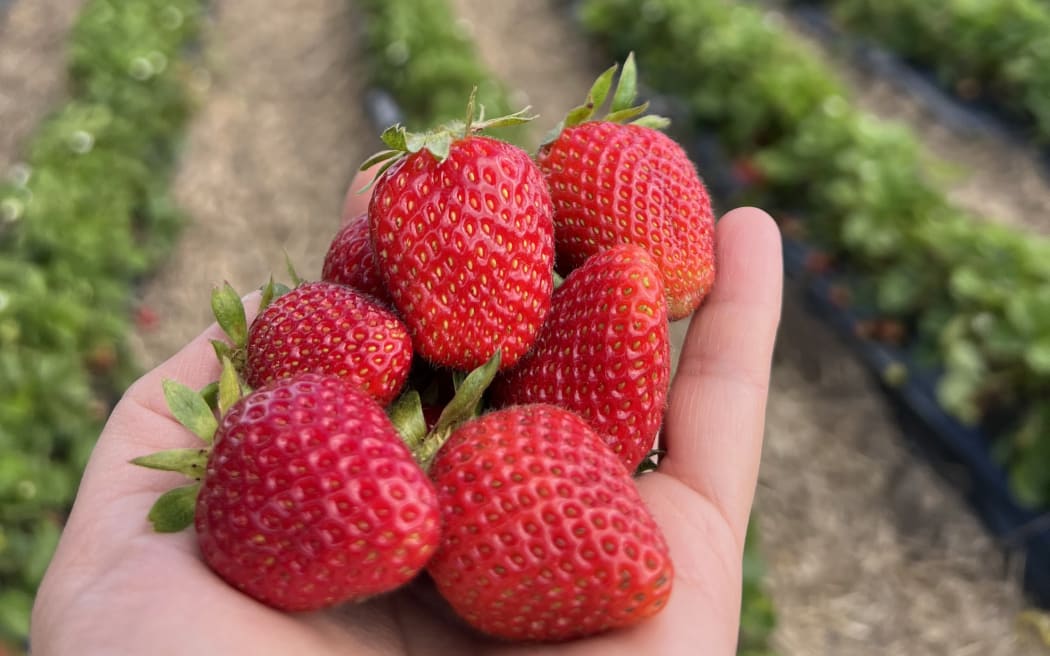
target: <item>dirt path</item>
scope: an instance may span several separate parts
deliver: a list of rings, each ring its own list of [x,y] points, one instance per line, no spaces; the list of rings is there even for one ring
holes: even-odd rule
[[[785,309],[774,370],[757,504],[764,554],[769,561],[771,589],[778,613],[777,645],[783,654],[835,654],[1014,655],[1046,653],[1016,627],[1022,600],[1014,578],[1016,562],[1008,564],[961,499],[918,455],[910,451],[889,407],[870,378],[826,326],[811,318],[796,301]],[[799,299],[797,291],[784,298]]]
[[[852,654],[1025,654],[1024,647],[1016,638],[1015,619],[1021,604],[1016,586],[998,573],[1002,558],[963,504],[923,462],[910,454],[878,391],[836,338],[798,307],[799,294],[789,294],[771,393],[767,437],[756,512],[770,569],[769,581],[780,618],[775,644],[784,655]],[[455,0],[451,2],[475,38],[492,72],[530,92],[528,99],[541,115],[557,117],[579,100],[580,93],[608,63],[594,55],[554,0],[504,0],[496,13],[485,0]],[[678,322],[673,328],[680,341],[686,323]]]
[[[38,124],[62,99],[66,92],[66,48],[69,32],[82,4],[82,0],[18,0],[0,13],[0,127],[0,178],[6,177],[11,168],[24,154],[25,142]]]
[[[243,292],[262,284],[271,271],[286,282],[284,255],[286,249],[303,278],[318,278],[326,246],[338,228],[343,195],[357,166],[376,144],[362,111],[360,57],[355,48],[355,21],[347,0],[289,0],[278,4],[262,0],[216,0],[212,3],[213,17],[205,38],[208,69],[197,75],[205,97],[191,125],[174,186],[176,200],[194,222],[187,226],[171,259],[142,292],[142,304],[158,315],[155,329],[140,333],[138,350],[145,366],[164,359],[210,322],[209,295],[212,286],[226,280]]]

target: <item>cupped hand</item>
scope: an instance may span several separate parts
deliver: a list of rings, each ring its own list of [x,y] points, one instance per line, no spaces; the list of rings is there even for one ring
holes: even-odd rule
[[[368,602],[315,613],[291,615],[275,611],[234,590],[212,573],[199,557],[192,530],[176,534],[155,534],[145,516],[158,495],[182,482],[181,477],[131,466],[130,459],[160,450],[194,445],[195,438],[171,418],[163,397],[161,380],[171,378],[198,389],[219,376],[210,340],[223,337],[215,325],[133,385],[114,410],[97,443],[57,551],[40,588],[32,616],[31,648],[37,656],[76,654],[368,655],[551,654],[568,656],[733,655],[739,627],[743,543],[757,477],[772,350],[780,312],[782,272],[779,236],[773,221],[762,211],[746,207],[728,213],[717,225],[717,280],[714,290],[691,321],[670,395],[663,446],[668,450],[657,471],[637,480],[643,497],[665,533],[677,573],[669,604],[660,614],[631,628],[559,645],[510,645],[480,637],[450,616],[424,582]],[[350,203],[348,215],[361,210]]]

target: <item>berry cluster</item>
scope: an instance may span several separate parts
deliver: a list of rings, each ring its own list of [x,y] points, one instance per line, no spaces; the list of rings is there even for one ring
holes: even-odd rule
[[[634,102],[634,64],[629,57],[614,89],[615,65],[595,82],[584,105],[571,111],[534,157],[479,131],[530,119],[522,113],[490,120],[475,116],[472,98],[466,119],[418,136],[396,126],[382,134],[388,148],[364,164],[381,166],[366,215],[351,218],[330,244],[321,281],[265,286],[259,313],[249,325],[238,295],[228,285],[212,294],[213,311],[230,339],[213,343],[224,368],[220,380],[200,393],[168,380],[164,389],[173,415],[206,443],[201,449],[181,449],[138,458],[135,464],[184,473],[195,481],[162,496],[149,514],[157,531],[176,531],[194,523],[203,560],[225,581],[265,604],[288,611],[306,611],[359,600],[400,588],[425,573],[460,618],[486,634],[509,640],[565,640],[630,625],[659,611],[669,599],[674,571],[663,536],[636,489],[632,476],[647,462],[663,419],[670,378],[668,323],[693,312],[714,283],[713,222],[708,194],[688,158]],[[594,117],[609,96],[609,114]]]

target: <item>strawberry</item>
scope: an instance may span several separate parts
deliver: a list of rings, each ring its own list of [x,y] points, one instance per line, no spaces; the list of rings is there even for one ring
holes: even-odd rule
[[[616,66],[601,76],[592,88],[585,104],[571,111],[563,123],[540,149],[536,159],[549,184],[553,203],[556,245],[559,264],[575,269],[592,255],[615,244],[632,243],[644,247],[656,260],[663,278],[671,320],[683,319],[696,309],[712,287],[715,275],[714,246],[714,220],[709,195],[694,166],[679,145],[655,128],[666,125],[666,120],[649,115],[625,124],[644,112],[648,103],[633,108],[636,75],[633,57],[628,57],[611,103],[611,112],[602,120],[592,120],[596,108],[604,104]]]
[[[661,610],[670,595],[673,570],[664,538],[619,460],[579,416],[555,406],[538,404],[503,409],[460,425],[437,455],[429,472],[436,486],[444,524],[440,548],[426,567],[441,594],[461,617],[482,632],[505,639],[540,641],[566,640],[630,625]]]
[[[278,378],[304,372],[326,373],[340,376],[372,395],[384,406],[394,399],[406,380],[412,361],[411,341],[406,328],[395,315],[372,298],[346,286],[327,282],[314,282],[302,284],[269,303],[256,317],[247,332],[243,375],[251,387],[258,387]]]
[[[500,375],[494,385],[493,396],[498,404],[551,403],[571,410],[586,418],[595,431],[604,437],[629,470],[633,472],[652,446],[663,419],[670,377],[670,358],[667,307],[658,269],[650,256],[639,246],[619,245],[593,256],[581,267],[573,271],[553,295],[551,312],[531,353],[513,369]]]
[[[391,301],[378,269],[370,238],[367,213],[353,218],[341,228],[332,241],[323,263],[322,280],[349,286],[372,296],[390,306]]]
[[[385,131],[382,139],[392,148],[367,161],[363,168],[385,160],[383,172],[377,177],[368,211],[372,237],[379,268],[394,304],[408,326],[416,352],[436,365],[464,371],[479,367],[501,348],[503,367],[509,367],[528,351],[548,311],[553,287],[553,230],[550,195],[540,171],[525,152],[511,144],[476,134],[483,128],[524,121],[521,114],[480,122],[456,122],[425,135],[411,135],[398,125]],[[473,97],[467,116],[473,117]]]
[[[199,394],[168,380],[164,387],[175,416],[213,446],[209,449],[182,449],[137,459],[135,464],[180,472],[203,481],[166,493],[149,513],[157,531],[178,531],[193,520],[204,561],[225,581],[263,603],[282,610],[305,611],[363,599],[398,587],[414,577],[434,553],[441,534],[436,492],[380,406],[370,396],[339,377],[310,373],[281,378],[237,400],[239,385],[230,361],[220,384],[219,405],[225,412],[218,423]]]

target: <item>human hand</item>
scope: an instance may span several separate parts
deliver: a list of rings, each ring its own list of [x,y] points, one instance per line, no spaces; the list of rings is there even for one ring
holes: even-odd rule
[[[40,589],[32,617],[33,654],[333,654],[356,655],[431,654],[489,654],[511,656],[544,653],[572,656],[733,654],[738,634],[743,542],[757,477],[771,354],[779,316],[782,272],[778,232],[763,212],[748,208],[731,211],[717,225],[718,280],[712,293],[692,319],[670,395],[663,444],[667,451],[657,472],[638,478],[637,485],[668,541],[677,576],[668,606],[659,614],[631,628],[561,645],[512,645],[489,640],[464,627],[439,606],[425,580],[371,601],[320,612],[290,615],[270,609],[226,585],[200,560],[192,531],[172,535],[154,533],[145,516],[158,495],[179,483],[177,476],[133,467],[127,461],[146,453],[193,444],[194,438],[169,416],[160,382],[170,377],[196,389],[217,378],[219,369],[209,340],[223,337],[215,324],[178,353],[135,383],[115,408],[94,450],[58,549]]]

